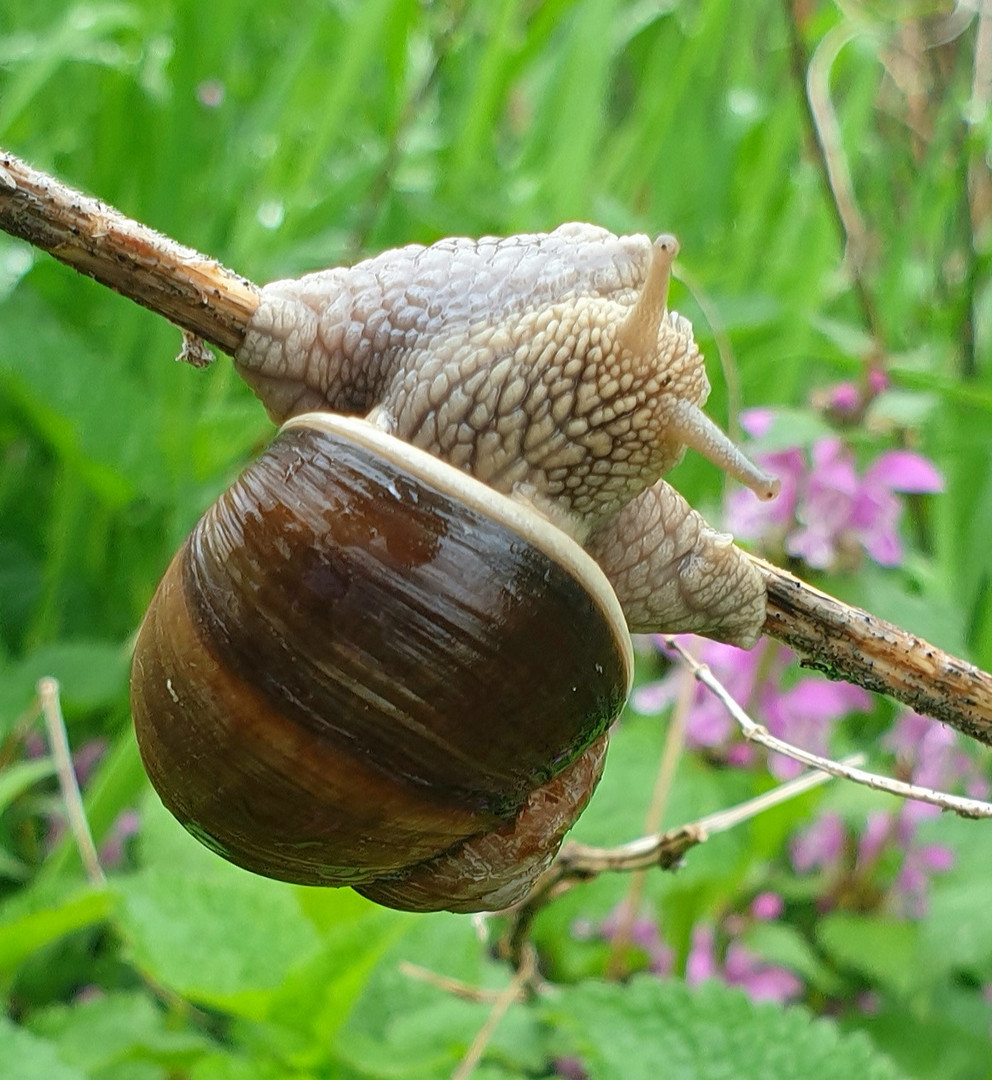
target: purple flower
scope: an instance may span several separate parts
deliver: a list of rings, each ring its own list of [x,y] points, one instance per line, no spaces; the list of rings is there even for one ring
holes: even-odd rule
[[[821,756],[829,756],[828,737],[833,723],[853,711],[866,711],[870,706],[870,697],[864,690],[846,683],[831,682],[818,678],[803,678],[791,688],[776,695],[767,695],[764,713],[769,730],[781,739]],[[769,770],[780,779],[789,779],[803,771],[804,766],[792,759],[779,754],[772,754],[769,759]]]
[[[971,797],[984,798],[988,796],[988,784],[974,759],[962,750],[957,734],[949,728],[915,712],[904,712],[886,736],[882,744],[895,754],[902,769],[918,785],[944,791],[964,787]],[[908,803],[905,810],[912,815],[929,816],[940,812],[938,808],[931,808],[926,804]]]
[[[794,838],[791,845],[791,857],[794,869],[801,874],[820,869],[831,869],[839,863],[845,848],[846,835],[843,823],[836,813],[826,813],[816,820],[808,827]]]
[[[907,852],[895,884],[895,889],[900,901],[899,906],[902,913],[912,918],[919,918],[925,915],[928,909],[928,896],[931,877],[935,874],[946,873],[953,867],[954,855],[950,849],[942,845],[921,845],[912,848]]]
[[[135,810],[127,810],[119,814],[102,844],[99,853],[101,863],[107,870],[118,866],[123,862],[127,840],[139,832],[140,828],[140,818]]]
[[[763,708],[777,692],[776,685],[779,676],[794,658],[789,651],[765,638],[750,651],[685,634],[678,639],[707,665],[735,699],[749,708]],[[699,684],[695,688],[687,726],[687,744],[695,749],[721,750],[736,764],[745,765],[754,759],[751,745],[739,742],[737,726],[724,707],[706,688]],[[631,705],[638,712],[651,713],[675,701],[678,691],[678,682],[684,671],[678,667],[657,682],[643,685],[632,694]],[[655,639],[660,648],[664,649],[663,638]]]
[[[648,962],[648,970],[657,975],[664,976],[671,973],[675,955],[662,938],[657,921],[647,914],[641,914],[631,921],[628,920],[626,902],[621,902],[600,923],[584,918],[576,919],[570,927],[573,939],[586,941],[597,940],[614,941],[622,929],[626,934],[628,944],[642,951]]]
[[[777,497],[769,501],[761,501],[748,489],[736,488],[729,492],[724,509],[724,524],[738,538],[782,546],[785,537],[794,524],[800,491],[806,472],[806,463],[800,448],[791,448],[780,452],[754,455],[758,463],[770,474],[778,478],[781,486]]]
[[[843,425],[847,425],[859,423],[871,401],[889,387],[889,380],[884,371],[879,368],[871,368],[862,386],[851,382],[842,382],[813,393],[811,397],[811,403],[815,409],[826,414],[831,421]]]
[[[904,556],[898,530],[903,508],[899,494],[939,492],[943,487],[942,477],[930,461],[912,451],[896,450],[883,453],[859,476],[852,452],[838,439],[832,437],[816,441],[809,450],[809,463],[800,448],[755,455],[760,465],[781,479],[782,491],[778,499],[765,503],[746,490],[734,490],[728,497],[724,513],[727,526],[737,537],[776,547],[820,570],[855,565],[862,551],[882,566],[897,566]],[[767,433],[771,422],[771,412],[757,409],[742,416],[742,425],[757,438]]]
[[[708,924],[698,924],[693,930],[690,949],[687,957],[685,978],[688,985],[696,986],[708,979],[718,978],[730,985],[738,986],[755,1001],[773,1001],[781,1003],[796,999],[802,994],[803,984],[794,973],[785,968],[766,963],[738,940],[729,941],[722,964],[717,954],[715,932]]]
[[[700,924],[693,928],[689,953],[687,957],[685,977],[688,986],[696,986],[708,979],[718,977],[718,967],[715,946],[715,935],[711,926]]]
[[[860,391],[854,383],[842,382],[829,389],[827,401],[829,410],[840,417],[852,417],[859,413],[862,407],[862,396]]]
[[[84,787],[91,778],[107,751],[109,743],[107,739],[102,737],[96,737],[81,745],[72,755],[73,765],[79,787]]]
[[[934,465],[924,457],[911,451],[893,450],[884,453],[870,466],[865,475],[865,480],[872,483],[880,483],[894,491],[905,493],[938,493],[943,491],[943,478]]]
[[[790,651],[766,638],[750,651],[688,635],[679,640],[707,665],[735,700],[780,738],[823,756],[828,753],[827,743],[832,723],[855,710],[868,710],[871,700],[865,691],[844,683],[834,683],[815,677],[804,678],[785,691],[778,689],[781,677],[794,658]],[[721,702],[701,684],[695,687],[686,727],[687,746],[719,754],[728,762],[742,767],[755,761],[755,747],[739,738],[738,726]],[[634,693],[630,703],[637,712],[650,713],[675,701],[678,691],[678,680],[684,677],[683,669],[677,668],[659,681],[641,686]],[[778,778],[791,778],[803,770],[801,764],[774,753],[769,758],[769,770]],[[659,637],[656,642],[664,650],[664,639]]]
[[[732,941],[728,946],[724,963],[724,975],[728,984],[739,986],[753,1001],[768,1001],[783,1003],[797,999],[802,994],[803,984],[796,974],[781,966],[766,963],[740,942]]]
[[[648,960],[649,970],[656,975],[668,975],[673,967],[674,957],[671,949],[663,941],[656,920],[643,914],[628,923],[626,904],[622,902],[605,918],[599,929],[600,935],[609,942],[616,937],[621,927],[626,925],[630,944],[644,952]]]
[[[556,1059],[554,1063],[555,1071],[555,1075],[566,1080],[589,1080],[589,1075],[586,1071],[580,1059],[576,1057],[565,1057]]]
[[[880,857],[884,850],[893,839],[897,827],[891,813],[883,811],[874,811],[867,816],[865,828],[860,837],[858,846],[857,863],[862,870],[870,869]]]
[[[884,370],[878,367],[872,367],[868,373],[868,392],[870,397],[875,397],[882,393],[890,387],[890,381],[888,376]]]
[[[758,921],[773,921],[781,917],[784,910],[784,902],[781,896],[773,892],[767,891],[757,894],[754,898],[751,905],[751,914]]]
[[[866,1015],[871,1016],[877,1015],[881,1012],[882,1006],[882,1002],[877,992],[871,991],[865,991],[857,995],[856,1000],[856,1004],[859,1011]]]
[[[824,902],[829,906],[851,896],[871,899],[872,906],[883,907],[904,917],[918,918],[926,913],[930,884],[935,875],[946,873],[954,866],[954,852],[946,846],[922,843],[918,834],[919,823],[941,813],[938,807],[915,801],[903,801],[869,814],[859,835],[851,838],[856,844],[856,859],[846,866],[843,859],[848,840],[847,831],[837,815],[827,814],[792,839],[791,852],[794,869],[800,873],[829,868],[837,878]],[[900,772],[918,783],[943,791],[965,786],[975,790],[980,798],[988,788],[974,760],[959,748],[955,733],[919,714],[907,712],[901,715],[882,743],[896,755]]]

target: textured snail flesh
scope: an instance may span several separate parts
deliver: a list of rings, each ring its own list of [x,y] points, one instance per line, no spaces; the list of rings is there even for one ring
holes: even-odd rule
[[[587,549],[603,570],[618,596],[631,633],[699,633],[745,648],[751,648],[759,638],[765,618],[766,596],[761,576],[754,564],[734,545],[731,535],[716,531],[663,479],[633,500],[587,542]]]
[[[634,629],[661,632],[695,631],[749,647],[764,626],[765,588],[754,566],[659,479],[691,447],[766,499],[777,493],[779,483],[750,462],[702,411],[710,388],[689,321],[666,309],[670,269],[678,247],[673,237],[617,236],[592,225],[571,223],[550,233],[475,240],[459,238],[384,253],[350,268],[330,270],[266,286],[238,358],[239,369],[277,420],[311,407],[368,413],[374,423],[448,461],[503,493],[526,499],[603,561]]]
[[[599,778],[603,735],[623,706],[630,684],[633,656],[619,603],[596,564],[581,548],[530,510],[357,419],[299,417],[209,510],[169,567],[140,629],[132,676],[132,711],[145,768],[168,808],[194,835],[233,862],[265,875],[308,884],[350,884],[382,892],[383,902],[405,907],[473,909],[495,897],[520,896],[551,857]],[[462,861],[469,895],[424,890],[432,874],[445,881]],[[495,831],[514,840],[516,854],[500,863],[483,837]],[[543,806],[544,828],[532,829],[535,801]]]
[[[454,238],[427,248],[410,247],[383,254],[347,270],[328,271],[266,286],[237,359],[240,370],[278,421],[304,407],[365,411],[384,428],[448,461],[504,493],[523,483],[573,516],[579,539],[679,462],[688,443],[767,497],[775,492],[775,482],[753,466],[701,412],[710,388],[689,321],[666,309],[669,274],[678,247],[673,237],[615,236],[600,228],[573,223],[551,233],[472,241]]]

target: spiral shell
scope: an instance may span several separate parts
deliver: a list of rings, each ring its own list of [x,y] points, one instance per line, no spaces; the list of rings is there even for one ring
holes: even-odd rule
[[[165,806],[195,835],[230,861],[267,876],[308,884],[352,885],[394,907],[465,910],[503,906],[520,897],[551,858],[598,780],[607,731],[627,699],[632,669],[630,641],[618,602],[600,569],[578,545],[526,507],[361,421],[320,414],[296,418],[205,514],[166,572],[141,628],[133,666],[132,705],[141,754]]]

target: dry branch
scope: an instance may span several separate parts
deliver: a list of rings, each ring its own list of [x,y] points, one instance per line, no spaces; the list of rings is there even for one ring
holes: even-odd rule
[[[256,286],[211,259],[164,236],[94,199],[80,193],[0,150],[0,228],[44,250],[76,270],[91,277],[232,355],[243,341],[248,322],[260,302]]]
[[[231,354],[238,349],[258,301],[258,287],[213,260],[123,216],[119,212],[73,190],[0,150],[0,229],[25,240]],[[805,658],[804,663],[827,674],[888,695],[918,711],[936,717],[977,740],[992,745],[992,676],[895,626],[820,592],[784,571],[755,559],[765,578],[769,600],[765,632],[783,641]],[[196,349],[183,352],[193,362]]]
[[[820,670],[830,678],[847,680],[870,690],[886,694],[919,712],[939,719],[975,739],[992,746],[992,676],[972,664],[952,656],[924,640],[857,607],[853,607],[813,587],[785,571],[752,556],[765,579],[769,600],[764,632],[782,641],[803,657],[803,665]]]

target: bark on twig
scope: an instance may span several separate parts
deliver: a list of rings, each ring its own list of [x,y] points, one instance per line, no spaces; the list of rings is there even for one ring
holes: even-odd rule
[[[70,266],[166,318],[232,355],[243,341],[248,321],[260,302],[257,286],[211,259],[164,236],[94,199],[80,193],[0,150],[0,228],[39,247]]]
[[[890,696],[921,713],[929,715],[988,745],[992,745],[992,676],[972,664],[952,656],[924,640],[857,607],[853,607],[813,587],[781,569],[752,556],[765,580],[769,598],[765,632],[788,645],[801,656],[803,665],[819,670],[832,679],[842,679]]]
[[[243,341],[248,321],[259,303],[259,291],[252,283],[205,256],[180,245],[95,200],[82,195],[0,150],[0,229],[24,239],[232,355]],[[803,662],[827,674],[888,695],[922,713],[936,717],[979,741],[992,745],[992,676],[881,619],[820,592],[784,571],[755,559],[767,583],[769,601],[765,632],[781,640],[805,658]]]

